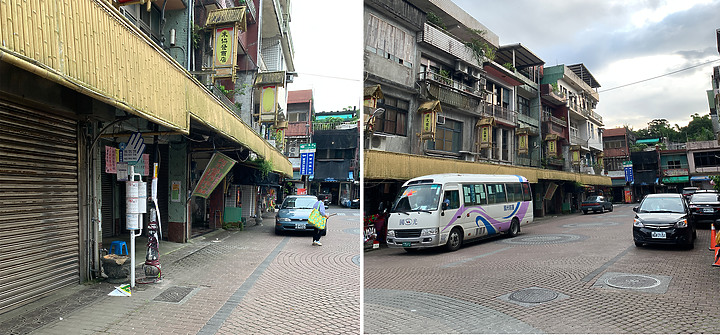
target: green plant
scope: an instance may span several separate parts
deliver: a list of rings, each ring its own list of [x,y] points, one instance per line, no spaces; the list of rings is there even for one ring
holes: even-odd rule
[[[192,48],[194,49],[198,49],[200,45],[201,34],[203,30],[203,28],[196,24],[194,24],[192,30],[191,36],[191,40]]]
[[[552,88],[553,92],[558,93],[559,93],[559,90],[557,82],[549,84],[553,87]]]
[[[470,42],[466,42],[465,46],[470,49],[474,57],[478,63],[478,65],[482,65],[485,57],[491,61],[495,60],[496,53],[496,49],[490,45],[483,39],[477,39],[473,38]],[[470,31],[482,37],[486,34],[486,31],[473,29]]]
[[[432,12],[428,12],[426,18],[427,16],[427,21],[431,23],[444,30],[448,30],[447,29],[443,22],[441,18]]]
[[[266,178],[272,170],[273,169],[272,164],[272,163],[262,158],[258,158],[253,162],[258,165],[257,166],[262,178]]]
[[[507,62],[503,64],[503,68],[504,67],[512,72],[516,72],[514,71],[516,70],[512,63],[508,62]]]

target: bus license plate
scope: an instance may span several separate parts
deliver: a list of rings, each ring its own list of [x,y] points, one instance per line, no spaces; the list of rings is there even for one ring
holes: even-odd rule
[[[411,247],[411,242],[402,242],[402,247]]]
[[[665,239],[666,237],[666,232],[652,232],[651,235],[652,238]]]
[[[296,230],[305,230],[306,228],[306,224],[302,223],[296,223]]]

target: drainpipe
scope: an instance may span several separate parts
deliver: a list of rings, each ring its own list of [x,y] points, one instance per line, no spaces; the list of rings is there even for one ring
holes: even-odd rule
[[[193,22],[192,13],[194,9],[194,1],[190,0],[188,3],[188,34],[187,39],[186,68],[189,72],[191,68],[190,63],[190,58],[192,47],[192,41],[193,27]]]

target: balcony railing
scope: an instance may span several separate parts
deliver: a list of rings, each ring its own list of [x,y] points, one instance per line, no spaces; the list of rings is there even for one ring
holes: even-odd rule
[[[514,125],[516,125],[517,121],[517,112],[514,111],[501,106],[489,104],[485,103],[485,109],[483,113],[484,115],[493,117],[497,120]]]
[[[687,164],[684,164],[679,167],[675,166],[671,167],[667,166],[668,165],[661,166],[661,173],[663,177],[685,176],[689,176],[689,168]]]
[[[540,124],[539,120],[535,117],[526,115],[518,112],[517,117],[519,122],[523,122],[527,124],[531,125],[537,128]]]
[[[552,85],[548,84],[541,84],[541,93],[544,98],[556,105],[561,105],[566,104],[567,98],[563,92],[553,90]]]
[[[461,41],[446,32],[426,23],[422,33],[418,38],[421,42],[427,43],[438,48],[463,61],[470,64],[477,64],[477,61],[473,55],[472,51]]]
[[[475,112],[481,101],[481,91],[475,89],[465,84],[432,72],[422,72],[418,74],[418,80],[423,87],[427,90],[427,94],[443,103],[449,104],[462,110],[470,112]]]
[[[313,130],[326,130],[347,129],[358,128],[358,121],[346,121],[344,122],[317,122],[313,123]]]

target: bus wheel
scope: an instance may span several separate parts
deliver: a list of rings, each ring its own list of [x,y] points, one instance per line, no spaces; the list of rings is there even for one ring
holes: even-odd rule
[[[463,237],[459,228],[453,228],[449,234],[447,243],[445,247],[447,251],[451,251],[450,252],[458,250],[462,244],[462,239]]]
[[[518,235],[520,231],[520,227],[519,222],[517,218],[513,218],[513,219],[507,233],[509,237],[514,237]]]

